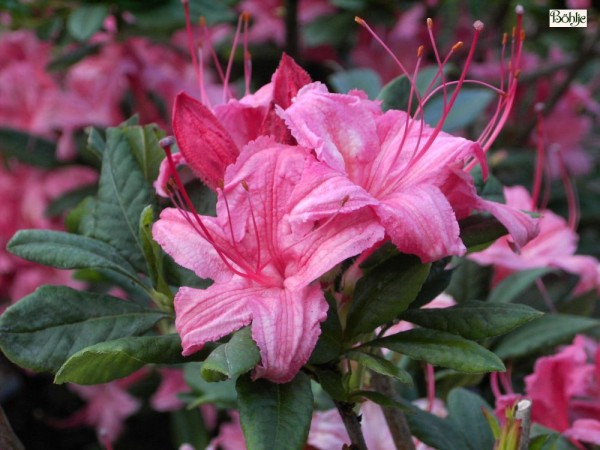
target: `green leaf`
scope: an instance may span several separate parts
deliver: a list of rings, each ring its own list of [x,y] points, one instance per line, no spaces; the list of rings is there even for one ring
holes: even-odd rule
[[[404,75],[400,75],[386,84],[379,93],[377,97],[378,100],[382,100],[381,109],[385,111],[392,109],[404,111],[407,111],[408,107],[409,96],[411,88],[410,80]]]
[[[337,12],[336,14],[330,15],[323,15],[314,20],[301,28],[303,41],[308,48],[324,45],[338,46],[342,44],[356,24],[354,20],[354,14],[347,12]]]
[[[53,168],[61,166],[55,155],[56,149],[56,144],[44,138],[26,133],[6,127],[0,127],[0,141],[2,144],[0,148],[0,153],[12,158],[16,158],[20,161],[30,165],[38,166],[44,168]]]
[[[458,336],[440,331],[420,328],[377,339],[363,345],[387,348],[395,352],[404,354],[414,359],[425,361],[433,365],[444,367],[467,373],[479,373],[505,370],[501,360],[493,353],[476,343]]]
[[[192,394],[181,395],[188,405],[189,409],[198,407],[199,405],[212,403],[220,408],[229,409],[237,408],[237,396],[235,388],[235,380],[230,379],[220,382],[207,382],[201,375],[202,363],[189,363],[184,365],[184,375],[186,384],[192,388]]]
[[[457,96],[452,108],[445,119],[442,129],[447,132],[450,132],[462,129],[472,124],[479,118],[494,99],[496,94],[487,89],[481,88],[465,88],[463,87]],[[425,122],[434,127],[441,120],[444,109],[443,95],[439,94],[425,104],[424,111]],[[449,100],[454,90],[449,88],[448,97]]]
[[[144,334],[166,315],[158,311],[149,309],[111,296],[78,291],[62,286],[43,286],[7,309],[0,318],[0,347],[10,360],[26,368],[36,371],[47,371],[56,372],[70,356],[89,346],[109,340]]]
[[[309,364],[324,364],[337,358],[343,348],[343,332],[337,310],[337,303],[335,299],[329,292],[325,296],[328,303],[328,308],[327,317],[325,321],[321,323],[321,334],[313,351],[309,360]]]
[[[496,219],[492,217],[486,217],[478,215],[474,215],[462,220],[459,222],[460,230],[460,237],[469,252],[475,252],[483,250],[499,238],[507,234],[506,228]]]
[[[7,246],[8,251],[27,260],[61,269],[81,269],[92,268],[112,271],[126,277],[139,285],[136,273],[129,263],[124,259],[109,245],[101,241],[83,236],[58,231],[44,230],[20,230],[13,237]]]
[[[462,388],[458,388],[452,390],[449,394],[446,402],[450,420],[455,426],[457,430],[461,432],[468,443],[471,450],[489,449],[493,448],[495,439],[483,412],[483,408],[493,414],[492,408],[480,397],[474,393]]]
[[[309,378],[300,371],[291,382],[284,384],[278,384],[260,379],[254,382],[246,375],[239,378],[236,386],[238,394],[238,400],[240,412],[240,419],[248,450],[295,450],[303,448],[307,439],[312,416],[313,398]]]
[[[67,21],[67,29],[73,38],[82,41],[84,41],[88,39],[101,28],[105,18],[108,14],[108,6],[101,4],[82,4],[73,10]]]
[[[359,351],[351,351],[346,354],[348,358],[355,361],[373,371],[384,375],[392,377],[403,383],[412,385],[412,378],[409,373],[401,369],[390,361],[380,356],[375,355]]]
[[[52,200],[45,210],[45,216],[52,218],[58,217],[63,214],[68,210],[75,208],[79,204],[87,197],[95,194],[97,190],[97,184],[92,184],[90,185],[86,185],[67,192]]]
[[[420,290],[415,300],[410,304],[409,308],[414,309],[419,308],[429,303],[446,290],[452,278],[453,269],[447,269],[449,263],[451,259],[450,257],[433,262],[426,280]]]
[[[367,399],[381,406],[385,407],[398,409],[404,412],[412,413],[412,409],[405,404],[400,402],[389,396],[383,394],[377,391],[360,390],[352,392],[347,401],[356,402],[363,401],[363,399]]]
[[[475,301],[468,301],[449,308],[437,308],[409,310],[402,314],[402,319],[424,327],[457,334],[468,339],[477,340],[504,334],[519,326],[543,315],[543,313],[524,305],[516,304],[503,304]]]
[[[74,354],[60,367],[55,377],[55,383],[71,382],[83,385],[99,384],[108,382],[131,374],[147,364],[176,364],[186,362],[182,355],[181,340],[177,334],[162,336],[135,336],[102,342],[85,348]]]
[[[102,44],[96,43],[91,43],[78,46],[74,49],[70,49],[66,52],[53,58],[46,67],[47,71],[65,72],[72,66],[86,57],[99,53]]]
[[[449,420],[445,420],[420,409],[404,400],[400,401],[409,409],[410,413],[405,415],[412,435],[429,446],[439,450],[465,450],[469,448],[467,443],[463,436]]]
[[[358,89],[366,92],[370,99],[375,99],[381,88],[381,80],[378,74],[371,69],[363,68],[358,68],[337,72],[329,76],[329,82],[337,93],[346,93],[353,89]]]
[[[487,267],[482,267],[475,262],[468,259],[458,259],[455,261],[460,261],[457,268],[455,269],[450,283],[446,291],[452,297],[459,303],[470,300],[474,300],[481,299],[486,297],[490,281],[491,273],[491,268]]]
[[[135,156],[146,181],[151,184],[157,179],[161,162],[165,156],[164,152],[161,148],[159,142],[166,134],[155,125],[153,124],[142,127],[137,126],[123,127],[122,130]]]
[[[393,320],[408,307],[418,294],[429,273],[430,265],[420,263],[417,257],[405,255],[400,255],[387,261],[373,270],[365,274],[357,283],[347,318],[346,337],[351,338],[367,332],[371,332],[377,327]]]
[[[138,150],[134,150],[129,142],[126,127],[121,128],[108,128],[106,146],[103,153],[102,167],[97,200],[92,215],[85,223],[84,234],[106,242],[112,246],[139,271],[143,271],[145,267],[145,261],[143,257],[143,246],[139,237],[139,217],[146,206],[155,204],[154,192],[151,184],[145,177],[145,173],[138,161]],[[152,159],[146,158],[147,162]]]
[[[205,360],[201,370],[201,376],[208,382],[221,381],[228,378],[234,378],[250,370],[260,362],[260,353],[256,343],[252,340],[250,327],[246,327],[233,334],[228,343],[219,345]]]
[[[530,323],[525,325],[502,338],[496,345],[494,349],[495,353],[503,359],[509,359],[521,357],[544,350],[569,341],[577,334],[585,332],[600,325],[600,321],[595,319],[588,318],[563,314],[547,314]]]
[[[158,244],[154,240],[152,236],[151,228],[154,222],[154,212],[152,206],[148,205],[141,213],[139,228],[140,239],[146,262],[149,277],[154,288],[169,299],[170,304],[163,306],[168,306],[170,310],[174,309],[172,303],[173,297],[165,276],[164,259],[164,253]]]
[[[516,272],[503,280],[497,285],[491,293],[488,299],[489,302],[504,303],[514,302],[523,293],[537,280],[549,273],[553,271],[553,269],[547,268],[540,268],[538,269],[533,269]]]
[[[347,401],[348,397],[347,384],[344,379],[344,378],[338,369],[334,367],[326,367],[318,366],[313,369],[316,377],[323,390],[334,400],[339,401]]]
[[[208,447],[211,439],[211,434],[206,425],[200,409],[196,408],[192,409],[181,409],[170,412],[170,429],[174,438],[175,444],[177,448],[186,443],[190,445],[195,449],[204,449]]]

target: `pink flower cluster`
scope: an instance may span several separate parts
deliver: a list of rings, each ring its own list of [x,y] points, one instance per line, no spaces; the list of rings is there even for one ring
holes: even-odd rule
[[[531,421],[557,431],[574,441],[591,444],[600,445],[600,348],[597,342],[584,336],[577,336],[572,344],[564,347],[556,354],[539,358],[535,363],[534,372],[525,378],[525,396],[532,400],[532,410]],[[503,416],[504,408],[510,405],[521,396],[516,394],[497,395],[496,409],[498,416]]]
[[[382,111],[379,102],[370,101],[362,91],[339,94],[330,93],[322,83],[311,83],[307,74],[285,55],[271,82],[253,94],[211,109],[181,93],[175,104],[173,127],[180,154],[170,155],[171,139],[164,142],[168,155],[156,185],[158,192],[170,196],[179,207],[164,210],[153,229],[153,236],[178,263],[194,271],[200,277],[213,279],[215,284],[204,290],[182,287],[175,297],[176,328],[182,338],[184,356],[192,354],[208,343],[249,324],[261,354],[261,361],[253,375],[277,382],[289,382],[311,354],[320,333],[320,322],[326,318],[327,304],[318,279],[346,259],[355,256],[388,239],[402,252],[416,254],[426,263],[451,255],[462,255],[467,250],[460,239],[458,221],[475,210],[486,211],[497,217],[508,229],[517,248],[537,234],[535,221],[515,208],[481,199],[476,193],[472,177],[464,168],[483,157],[481,144],[441,132],[441,123],[434,128],[400,110]],[[218,191],[217,217],[197,215],[177,174],[176,165],[184,162],[209,186]],[[493,123],[491,137],[498,133]]]

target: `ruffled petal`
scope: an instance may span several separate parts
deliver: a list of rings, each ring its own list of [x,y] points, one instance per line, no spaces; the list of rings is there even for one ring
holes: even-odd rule
[[[200,350],[208,342],[214,341],[249,324],[252,316],[250,306],[263,292],[264,288],[250,285],[247,281],[239,278],[223,284],[217,283],[204,290],[182,287],[175,296],[175,323],[176,329],[182,340],[183,355],[190,355]]]
[[[598,445],[600,445],[600,421],[592,419],[579,419],[574,421],[571,427],[564,432],[564,435],[569,438],[578,441]]]
[[[218,281],[225,281],[231,278],[232,274],[215,250],[183,216],[181,212],[173,208],[163,210],[158,221],[153,225],[152,230],[153,237],[168,254],[180,265],[191,270],[202,278],[208,278]],[[216,218],[202,216],[203,223],[214,232],[214,237],[219,236],[220,228],[216,223]]]
[[[319,285],[313,285],[298,290],[276,289],[267,290],[260,296],[256,295],[248,305],[252,310],[252,336],[260,350],[262,360],[260,365],[256,367],[253,378],[265,378],[273,382],[282,383],[289,382],[308,360],[321,332],[319,323],[326,319],[328,306],[323,294]]]
[[[389,195],[381,201],[381,205],[375,209],[392,241],[401,252],[417,255],[424,262],[431,262],[450,255],[463,255],[466,249],[459,237],[460,230],[453,210],[450,204],[438,187],[430,185],[415,185]]]

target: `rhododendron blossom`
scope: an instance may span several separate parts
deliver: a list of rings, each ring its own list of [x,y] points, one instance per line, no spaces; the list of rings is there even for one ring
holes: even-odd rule
[[[294,195],[303,176],[319,164],[308,149],[280,144],[269,138],[262,138],[243,148],[237,161],[226,170],[223,188],[218,191],[217,217],[200,216],[182,209],[165,209],[153,229],[153,236],[178,263],[192,270],[200,277],[213,279],[215,284],[204,290],[181,287],[175,298],[176,328],[182,339],[184,356],[196,352],[207,342],[215,340],[252,323],[252,336],[260,350],[262,361],[253,375],[279,382],[288,382],[308,359],[320,333],[319,323],[326,318],[327,304],[319,284],[313,282],[340,262],[359,253],[383,238],[383,230],[374,220],[370,210],[345,215],[344,207],[346,192],[341,192],[338,204],[338,215],[310,228],[293,229],[287,220],[288,213],[304,198]]]

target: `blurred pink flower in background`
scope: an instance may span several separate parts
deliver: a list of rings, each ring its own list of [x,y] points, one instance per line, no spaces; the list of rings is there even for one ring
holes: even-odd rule
[[[569,226],[566,220],[549,210],[543,210],[539,219],[540,232],[538,236],[521,248],[520,252],[515,252],[510,243],[510,239],[507,235],[499,239],[483,251],[471,254],[467,257],[481,264],[494,266],[494,285],[509,275],[517,271],[535,268],[554,267],[579,276],[580,279],[575,291],[576,295],[594,289],[600,293],[599,261],[590,256],[576,255],[578,236]],[[532,199],[526,189],[520,186],[504,188],[504,194],[508,205],[525,211],[532,210]]]

